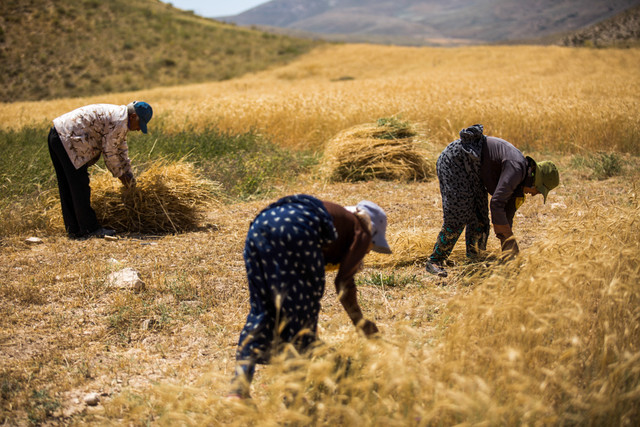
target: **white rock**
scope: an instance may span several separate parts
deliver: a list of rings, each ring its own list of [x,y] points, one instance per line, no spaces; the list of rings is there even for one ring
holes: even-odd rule
[[[119,269],[123,267],[123,264],[119,261],[114,258],[110,258],[107,262],[110,268],[114,269]]]
[[[120,288],[127,289],[131,289],[136,292],[142,291],[145,287],[145,283],[141,279],[137,271],[131,268],[126,268],[110,274],[107,279],[108,283],[113,286]]]
[[[100,402],[100,398],[98,393],[92,392],[94,393],[88,393],[88,394],[84,396],[84,402],[89,406],[96,406]]]
[[[43,243],[43,240],[41,238],[35,237],[30,237],[26,239],[25,238],[25,242],[29,244],[38,244]]]

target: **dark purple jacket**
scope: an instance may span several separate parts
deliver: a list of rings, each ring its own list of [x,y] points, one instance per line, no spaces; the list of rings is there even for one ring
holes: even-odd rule
[[[485,188],[491,196],[490,207],[492,224],[512,226],[516,209],[515,198],[523,196],[523,184],[526,177],[528,162],[522,152],[505,140],[494,137],[486,137],[486,143],[483,144],[481,158],[480,175]]]

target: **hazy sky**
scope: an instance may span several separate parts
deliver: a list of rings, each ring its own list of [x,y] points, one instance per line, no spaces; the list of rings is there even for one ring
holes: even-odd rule
[[[270,0],[161,0],[165,3],[169,3],[180,9],[193,11],[200,16],[209,17],[217,17],[234,15],[243,12],[260,4],[268,2]]]

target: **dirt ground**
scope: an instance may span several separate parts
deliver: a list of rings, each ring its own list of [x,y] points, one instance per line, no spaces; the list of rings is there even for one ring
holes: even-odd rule
[[[436,341],[443,327],[442,313],[448,302],[472,289],[466,279],[466,269],[486,267],[466,263],[463,244],[458,244],[451,259],[456,263],[446,281],[424,273],[423,261],[429,254],[442,221],[437,179],[424,183],[370,182],[351,184],[335,184],[303,179],[298,183],[278,188],[269,199],[210,207],[207,224],[201,231],[167,236],[121,236],[115,241],[100,239],[73,241],[61,235],[41,235],[42,244],[25,243],[26,235],[2,238],[0,249],[0,287],[0,371],[2,386],[0,420],[10,425],[26,425],[32,422],[65,423],[88,421],[100,416],[115,418],[104,407],[112,398],[159,383],[193,384],[210,374],[216,378],[210,391],[221,396],[233,370],[235,347],[249,307],[242,250],[249,223],[264,206],[283,195],[302,192],[348,206],[369,198],[385,208],[389,221],[388,236],[394,255],[369,254],[359,279],[391,276],[395,279],[385,284],[360,283],[359,298],[365,317],[374,320],[389,340],[405,339],[401,328],[408,326]],[[516,216],[516,232],[522,252],[544,241],[550,229],[567,215],[576,215],[567,208],[568,199],[582,191],[582,175],[569,171],[544,206],[540,197],[528,200]],[[334,273],[329,273],[319,322],[320,338],[338,344],[357,335],[337,300],[333,283]],[[127,266],[138,271],[146,286],[142,293],[110,286],[107,275]],[[606,184],[594,183],[604,191],[624,191],[626,184],[623,178],[615,178]],[[83,400],[88,393],[98,393],[100,404],[89,407]],[[498,239],[491,235],[488,250],[498,254]],[[261,367],[255,380],[257,397],[264,392],[260,387]],[[558,159],[563,168],[569,159]]]

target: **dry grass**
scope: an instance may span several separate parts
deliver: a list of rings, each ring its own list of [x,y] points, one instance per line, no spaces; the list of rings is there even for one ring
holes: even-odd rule
[[[120,232],[151,233],[176,233],[195,230],[201,225],[207,209],[211,203],[216,202],[215,195],[220,192],[220,185],[200,176],[192,164],[182,161],[171,163],[157,161],[145,166],[145,170],[137,178],[136,186],[130,189],[126,188],[106,170],[93,176],[91,184],[92,188],[92,203],[99,221],[104,226],[110,227]]]
[[[395,270],[419,276],[414,284],[399,289],[367,287],[359,289],[366,310],[381,326],[384,336],[372,342],[356,337],[330,290],[325,298],[321,330],[325,345],[307,359],[280,360],[258,372],[254,387],[254,402],[248,405],[225,401],[222,395],[226,388],[231,366],[230,351],[225,364],[214,363],[191,383],[169,379],[139,395],[140,404],[129,395],[119,395],[106,409],[109,418],[124,412],[164,424],[183,423],[188,425],[215,424],[249,425],[257,420],[267,425],[292,424],[420,425],[468,423],[509,424],[601,424],[606,423],[633,424],[639,417],[640,376],[635,368],[640,357],[638,311],[640,265],[637,215],[640,208],[636,194],[619,188],[620,180],[581,191],[576,180],[558,191],[548,206],[533,200],[518,216],[518,233],[525,249],[517,259],[505,264],[465,265],[459,250],[454,257],[458,263],[452,278],[443,283],[421,274],[416,266]],[[391,230],[394,250],[405,251],[400,235],[414,233],[411,216],[425,211],[423,201],[408,202],[410,193],[429,194],[434,185],[378,185],[380,203],[393,209]],[[370,185],[342,185],[329,191],[339,193],[377,191]],[[370,267],[383,268],[378,256],[368,260]],[[596,208],[585,205],[588,200],[598,201]],[[413,237],[426,240],[419,231]]]
[[[359,277],[382,274],[413,278],[404,285],[360,285],[359,293],[364,312],[381,327],[382,337],[371,342],[357,336],[337,300],[330,273],[320,319],[320,334],[325,343],[310,359],[281,360],[259,369],[253,387],[254,402],[247,405],[223,399],[233,367],[235,343],[248,309],[242,254],[243,240],[250,221],[269,200],[213,207],[209,213],[216,221],[217,229],[150,239],[92,240],[70,244],[68,240],[51,235],[41,246],[26,246],[16,237],[4,243],[1,274],[6,278],[2,288],[2,372],[6,393],[15,410],[2,415],[11,421],[24,420],[47,403],[59,402],[58,419],[92,424],[137,423],[197,425],[300,424],[416,425],[467,423],[513,424],[632,423],[638,416],[639,301],[640,251],[637,193],[627,183],[640,184],[637,165],[623,177],[588,182],[568,168],[569,158],[553,158],[563,170],[563,183],[544,206],[537,197],[527,201],[516,218],[516,231],[523,253],[510,263],[467,264],[462,245],[454,249],[452,274],[445,282],[423,272],[420,260],[429,254],[441,221],[437,181],[407,183],[378,181],[354,183],[299,182],[282,193],[302,191],[347,205],[364,198],[377,201],[390,215],[389,239],[395,253],[390,257],[372,253]],[[148,287],[141,295],[111,288],[105,283],[108,273],[125,265],[139,270]],[[100,405],[94,409],[75,402],[91,391],[102,393]],[[32,391],[48,390],[51,401],[35,399]],[[491,237],[488,250],[498,254],[498,240]]]
[[[0,235],[5,236],[19,234],[35,234],[44,233],[48,234],[63,231],[64,229],[60,205],[60,201],[58,188],[45,190],[34,196],[33,200],[15,200],[0,212]]]
[[[231,130],[255,127],[288,145],[321,147],[341,130],[401,113],[403,119],[418,122],[437,150],[453,139],[462,126],[482,121],[490,134],[507,138],[536,158],[549,158],[559,165],[562,182],[544,205],[539,197],[530,198],[517,213],[515,230],[522,252],[515,260],[467,263],[461,243],[453,251],[450,275],[445,281],[424,273],[421,261],[429,254],[442,222],[437,180],[410,182],[397,181],[331,182],[306,177],[283,187],[270,199],[210,206],[207,220],[217,224],[208,230],[144,239],[70,241],[48,228],[42,245],[26,245],[23,234],[5,237],[0,248],[0,361],[1,423],[24,425],[31,423],[165,425],[472,425],[636,425],[640,417],[640,286],[639,159],[625,155],[622,174],[599,181],[591,179],[560,152],[571,147],[637,150],[638,120],[638,50],[580,50],[536,47],[518,48],[418,49],[346,45],[318,52],[290,66],[224,83],[118,95],[103,101],[124,102],[134,96],[152,101],[160,119],[177,128],[216,123]],[[336,297],[330,272],[318,328],[325,344],[309,357],[283,360],[257,370],[251,404],[224,399],[234,364],[235,343],[249,308],[242,251],[249,222],[271,199],[300,191],[349,206],[367,198],[381,205],[389,215],[388,236],[394,255],[368,254],[360,277],[392,277],[378,286],[364,281],[358,288],[364,314],[376,322],[382,331],[381,338],[369,341],[357,335]],[[48,118],[90,99],[0,106],[3,124]],[[147,284],[139,295],[111,287],[105,278],[120,267],[135,267]],[[101,393],[101,405],[87,408],[81,401],[86,392]],[[497,238],[489,238],[489,252],[499,255]],[[333,82],[331,78],[350,74],[356,79]]]

